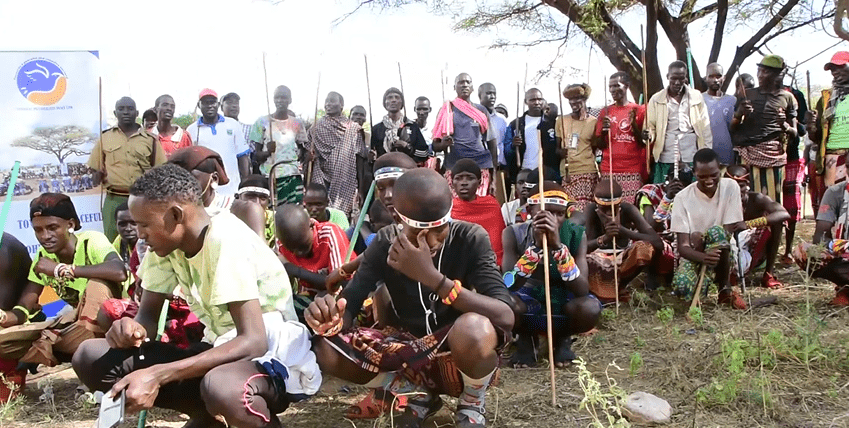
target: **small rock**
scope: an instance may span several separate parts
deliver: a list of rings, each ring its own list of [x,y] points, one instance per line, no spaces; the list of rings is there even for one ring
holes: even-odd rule
[[[654,423],[661,424],[669,422],[673,410],[667,401],[649,393],[639,391],[631,394],[627,397],[623,411],[624,416],[632,422],[639,424],[645,424]]]

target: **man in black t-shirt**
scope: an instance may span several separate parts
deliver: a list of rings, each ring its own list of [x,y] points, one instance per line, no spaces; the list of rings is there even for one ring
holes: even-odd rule
[[[400,90],[394,87],[389,89],[384,93],[383,104],[388,113],[383,118],[381,122],[373,126],[371,138],[371,149],[375,151],[378,157],[388,152],[400,151],[410,156],[418,163],[424,163],[428,157],[428,146],[417,123],[407,118],[404,114],[404,97]]]
[[[436,172],[423,168],[405,172],[394,184],[393,206],[402,226],[383,228],[365,253],[360,267],[337,301],[331,296],[316,299],[305,312],[307,323],[319,336],[314,342],[314,350],[323,371],[337,377],[374,388],[383,388],[397,394],[423,390],[424,399],[410,399],[403,415],[395,419],[396,426],[419,426],[442,406],[439,393],[459,397],[456,416],[457,427],[485,427],[484,400],[486,390],[498,366],[500,348],[505,344],[514,321],[511,297],[501,279],[487,234],[480,226],[460,221],[451,221],[451,193],[445,180]],[[399,320],[381,330],[353,326],[352,322],[362,303],[381,280],[385,283]]]

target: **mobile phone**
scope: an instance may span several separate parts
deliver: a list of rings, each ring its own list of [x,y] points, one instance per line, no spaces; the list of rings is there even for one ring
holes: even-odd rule
[[[113,428],[124,422],[125,402],[125,392],[123,389],[118,395],[113,398],[109,398],[107,394],[103,396],[99,413],[97,428]]]

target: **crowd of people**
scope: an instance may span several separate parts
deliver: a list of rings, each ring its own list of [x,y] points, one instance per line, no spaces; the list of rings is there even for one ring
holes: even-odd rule
[[[756,77],[740,74],[734,95],[723,93],[723,66],[708,65],[705,93],[691,87],[683,61],[668,65],[668,86],[639,105],[629,100],[630,77],[617,72],[606,82],[614,103],[592,112],[586,105],[593,88],[584,83],[568,84],[562,94],[572,111],[562,116],[536,87],[525,92],[525,113],[510,120],[491,82],[477,86],[478,103],[472,102],[473,78],[464,72],[455,77],[456,98],[441,104],[432,123],[430,99],[418,96],[413,103],[415,119],[405,117],[405,94],[391,87],[383,95],[384,118],[366,128],[366,109],[355,105],[345,117],[343,95],[330,91],[324,102],[325,115],[310,127],[291,112],[292,91],[284,85],[274,89],[274,111],[250,124],[239,121],[239,96],[205,89],[198,96],[199,118],[185,129],[171,123],[176,108],[172,96],[160,95],[140,126],[135,101],[125,96],[115,104],[116,127],[104,131],[88,162],[95,181],[104,183],[103,233],[81,229],[72,199],[61,191],[44,191],[29,204],[33,230],[41,246],[33,259],[14,236],[3,235],[0,259],[0,372],[22,384],[21,364],[52,366],[69,360],[84,386],[113,396],[125,393],[127,412],[161,406],[188,414],[187,427],[279,427],[281,414],[289,405],[316,395],[325,374],[369,387],[371,392],[345,413],[347,418],[370,418],[398,410],[395,426],[417,427],[443,407],[442,394],[459,397],[454,418],[458,427],[486,427],[486,391],[497,375],[505,349],[514,344],[510,365],[518,368],[538,365],[539,338],[551,322],[555,365],[562,368],[576,358],[571,343],[597,326],[604,305],[628,302],[633,280],[644,272],[646,290],[666,287],[686,301],[716,285],[719,304],[747,309],[736,287],[762,265],[761,287],[783,287],[773,272],[777,263],[796,264],[837,286],[832,304],[849,306],[849,197],[844,166],[849,144],[849,52],[837,52],[824,67],[834,81],[810,111],[801,92],[782,85],[787,66],[781,56],[767,55],[759,62]],[[794,247],[795,226],[804,211],[800,196],[807,181],[817,221],[813,238]],[[37,300],[47,286],[73,309],[45,320]],[[551,314],[547,312],[545,282],[550,283]],[[783,232],[786,251],[779,258]]]

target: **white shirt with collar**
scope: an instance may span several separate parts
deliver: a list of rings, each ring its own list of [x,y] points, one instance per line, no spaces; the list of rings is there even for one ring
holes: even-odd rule
[[[219,154],[224,164],[225,171],[230,183],[218,187],[217,192],[223,195],[232,195],[236,194],[241,179],[238,164],[238,158],[250,155],[250,147],[246,140],[242,124],[236,120],[219,115],[217,122],[211,125],[202,122],[202,118],[190,125],[186,130],[196,145],[207,147]]]

